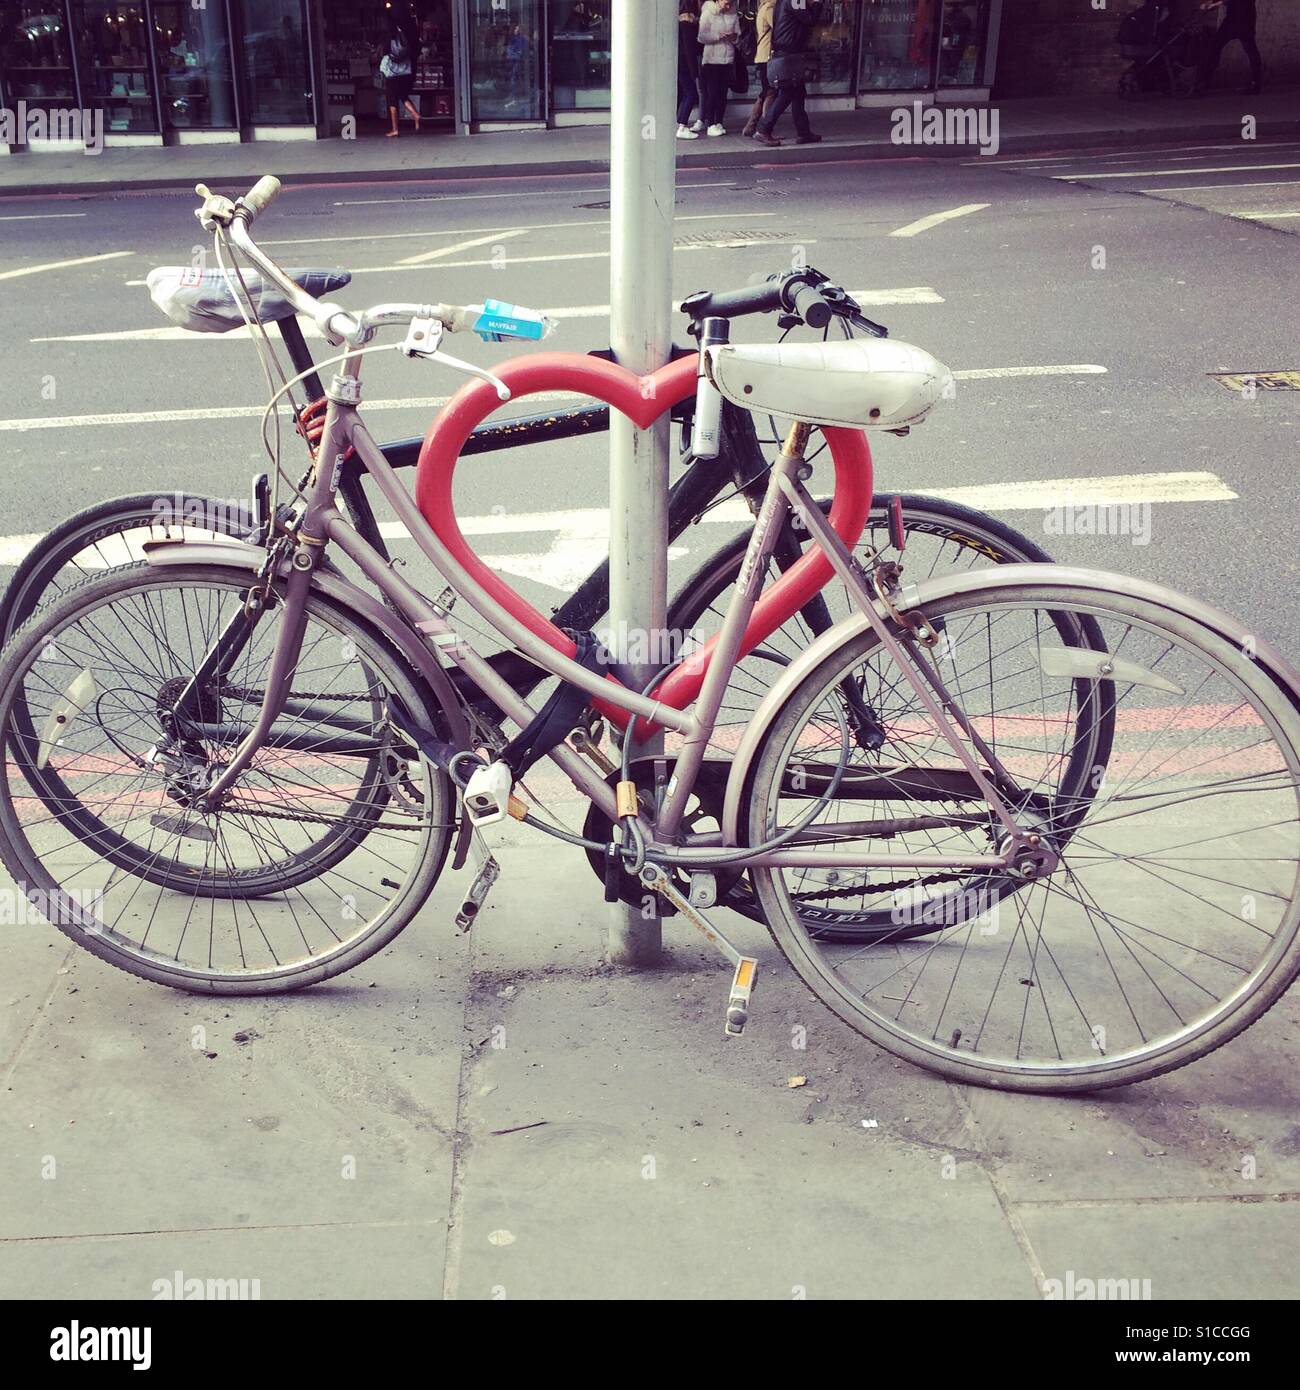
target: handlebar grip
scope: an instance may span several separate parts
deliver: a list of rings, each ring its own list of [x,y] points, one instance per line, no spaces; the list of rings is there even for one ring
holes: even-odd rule
[[[833,317],[834,309],[815,286],[804,284],[793,285],[789,305],[792,312],[798,315],[809,328],[816,329],[824,329]]]
[[[249,192],[241,200],[241,204],[246,214],[246,220],[250,223],[263,212],[281,191],[281,181],[277,178],[269,175],[261,177]]]
[[[683,303],[682,310],[697,320],[709,317],[733,318],[755,313],[777,311],[783,307],[782,288],[780,282],[766,282],[760,285],[736,290],[693,295]]]

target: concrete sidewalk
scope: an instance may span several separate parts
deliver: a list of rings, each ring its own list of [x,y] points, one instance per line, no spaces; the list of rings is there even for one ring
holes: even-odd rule
[[[601,965],[601,887],[579,854],[512,825],[500,883],[469,938],[450,923],[464,881],[448,872],[430,904],[390,949],[342,979],[281,999],[211,1000],[174,993],[113,971],[44,926],[7,928],[0,1038],[4,1075],[0,1297],[148,1298],[177,1279],[257,1279],[261,1298],[1039,1298],[1045,1279],[1149,1279],[1153,1298],[1293,1298],[1300,1287],[1293,1252],[1300,1235],[1300,1086],[1294,1061],[1300,1002],[1293,997],[1213,1057],[1156,1082],[1080,1100],[1032,1098],[955,1087],[892,1058],[851,1033],[806,994],[760,928],[727,915],[741,943],[763,959],[754,1020],[742,1041],[721,1037],[728,971],[678,920],[667,923],[668,960],[652,973],[617,973]]]
[[[464,137],[406,133],[403,138],[110,149],[96,156],[24,153],[0,160],[0,195],[96,192],[193,186],[197,180],[244,184],[269,171],[292,183],[481,178],[591,172],[600,175],[608,168],[609,128],[594,126],[538,131],[498,132]],[[1019,99],[994,105],[999,118],[999,154],[1014,155],[1107,145],[1197,141],[1229,144],[1243,141],[1243,120],[1253,117],[1257,139],[1300,137],[1300,88],[1278,88],[1250,98],[1223,92],[1199,100],[1091,98],[1085,99]],[[825,139],[817,146],[798,146],[791,141],[777,151],[760,147],[738,135],[678,143],[678,168],[765,167],[787,163],[903,157],[977,157],[973,145],[897,144],[892,140],[893,118],[888,108],[814,114],[815,126]],[[733,112],[729,123],[738,132],[742,116]]]

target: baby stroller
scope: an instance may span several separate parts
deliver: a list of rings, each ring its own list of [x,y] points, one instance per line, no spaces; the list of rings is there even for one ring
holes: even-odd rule
[[[1150,91],[1179,96],[1191,96],[1197,88],[1207,31],[1197,19],[1181,27],[1174,21],[1172,0],[1146,0],[1122,21],[1118,35],[1119,52],[1130,64],[1119,77],[1119,95],[1130,100]]]

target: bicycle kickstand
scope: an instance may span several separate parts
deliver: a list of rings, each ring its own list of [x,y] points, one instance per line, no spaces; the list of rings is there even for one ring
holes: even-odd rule
[[[641,871],[642,882],[667,900],[733,963],[734,973],[726,1012],[725,1035],[740,1037],[748,1020],[758,961],[741,953],[720,931],[711,925],[686,894],[679,891],[662,867],[654,864],[646,864]]]

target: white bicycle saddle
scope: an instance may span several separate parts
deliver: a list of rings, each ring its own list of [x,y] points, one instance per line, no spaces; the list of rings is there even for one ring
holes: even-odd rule
[[[953,378],[950,370],[922,348],[890,339],[866,338],[818,343],[790,343],[770,345],[722,345],[708,349],[710,378],[726,399],[745,408],[802,420],[811,424],[899,430],[921,422],[941,397],[951,392]]]

